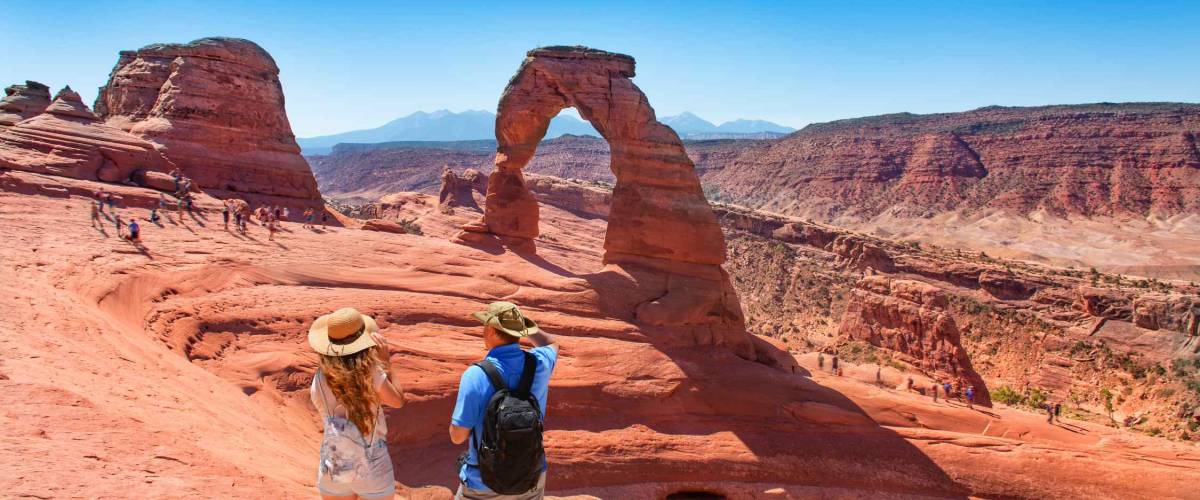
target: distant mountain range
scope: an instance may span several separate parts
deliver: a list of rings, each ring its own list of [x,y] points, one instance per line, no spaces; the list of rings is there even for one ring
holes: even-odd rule
[[[494,139],[495,114],[487,111],[473,110],[457,113],[446,110],[431,112],[417,112],[395,120],[376,128],[352,131],[331,135],[297,139],[305,155],[317,155],[328,154],[334,145],[345,143],[368,144],[401,141],[466,141],[486,139]],[[685,112],[679,115],[659,118],[661,122],[671,127],[684,139],[761,139],[779,137],[796,129],[761,120],[734,120],[717,126],[689,112]],[[572,116],[560,115],[553,119],[546,135],[547,140],[566,134],[600,136],[589,123]]]

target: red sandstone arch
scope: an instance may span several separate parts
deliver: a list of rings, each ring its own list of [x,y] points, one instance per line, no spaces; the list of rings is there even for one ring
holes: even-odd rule
[[[660,260],[703,265],[721,265],[725,259],[724,236],[702,191],[700,182],[676,132],[658,121],[646,97],[633,82],[635,60],[629,56],[582,47],[550,47],[531,50],[500,98],[496,123],[497,153],[494,171],[489,178],[483,227],[474,228],[502,236],[531,239],[538,235],[538,204],[526,185],[520,170],[531,160],[553,117],[566,107],[574,107],[610,143],[611,168],[617,178],[605,242],[605,263],[630,262],[655,265],[667,264]]]

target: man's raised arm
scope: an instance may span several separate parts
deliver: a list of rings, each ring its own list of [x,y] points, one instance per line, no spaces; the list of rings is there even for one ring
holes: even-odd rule
[[[537,333],[527,336],[527,337],[534,347],[541,347],[550,346],[556,353],[558,350],[558,345],[557,338],[543,330],[539,329]]]

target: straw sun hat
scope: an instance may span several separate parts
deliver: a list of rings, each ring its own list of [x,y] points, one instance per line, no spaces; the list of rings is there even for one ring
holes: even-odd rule
[[[536,322],[524,316],[518,307],[511,302],[499,301],[489,304],[487,310],[474,313],[471,315],[484,324],[491,326],[502,332],[514,337],[524,337],[538,333],[539,328]]]
[[[308,338],[310,345],[317,353],[330,356],[347,356],[377,345],[372,335],[380,330],[374,319],[362,314],[353,308],[342,308],[332,313],[319,317],[310,328]]]

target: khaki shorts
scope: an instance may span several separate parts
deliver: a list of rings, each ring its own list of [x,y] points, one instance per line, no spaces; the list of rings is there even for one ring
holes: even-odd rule
[[[483,491],[470,488],[460,482],[459,487],[454,498],[456,500],[541,500],[544,496],[544,490],[546,475],[544,470],[539,477],[536,487],[525,493],[514,495],[502,495],[489,491]]]

